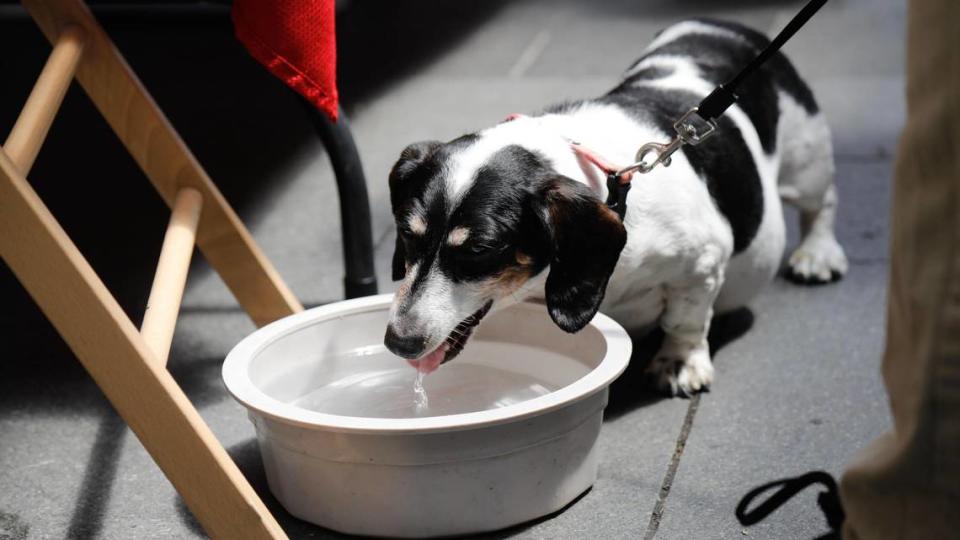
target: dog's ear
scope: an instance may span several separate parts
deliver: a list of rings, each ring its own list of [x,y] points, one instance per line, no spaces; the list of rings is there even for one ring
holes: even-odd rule
[[[389,179],[389,184],[392,191],[400,188],[403,182],[417,166],[421,164],[435,149],[443,144],[439,141],[424,141],[411,144],[402,150],[400,156],[390,172]]]
[[[538,214],[552,248],[549,273],[545,285],[546,304],[551,318],[564,331],[572,333],[580,330],[589,323],[598,310],[604,296],[607,284],[626,241],[626,231],[617,214],[606,206],[588,187],[564,176],[556,176],[548,180],[541,186],[537,197],[540,207]]]
[[[402,151],[398,160],[393,167],[389,176],[389,184],[391,192],[391,201],[395,218],[399,216],[400,209],[413,191],[410,177],[414,170],[437,148],[443,143],[436,141],[424,141],[409,145]],[[406,271],[406,256],[403,243],[398,231],[392,262],[392,280],[397,281],[404,279]]]

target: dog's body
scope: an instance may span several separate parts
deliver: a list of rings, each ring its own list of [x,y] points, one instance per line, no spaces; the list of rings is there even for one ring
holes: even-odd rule
[[[804,240],[790,259],[790,273],[805,281],[826,282],[846,272],[846,259],[833,234],[836,197],[829,130],[812,94],[783,55],[776,55],[741,88],[743,98],[720,119],[718,133],[698,146],[675,153],[671,164],[634,177],[623,223],[600,202],[606,197],[603,172],[571,147],[571,140],[616,164],[631,163],[640,144],[670,140],[673,122],[753,58],[768,41],[762,35],[735,24],[699,20],[682,22],[662,32],[614,90],[599,98],[555,106],[536,116],[524,116],[448,143],[422,143],[407,148],[391,175],[392,202],[399,229],[394,277],[406,276],[397,293],[386,342],[392,351],[434,367],[454,356],[488,308],[542,293],[554,322],[569,332],[583,327],[599,308],[630,329],[659,323],[667,337],[649,369],[658,386],[673,393],[690,393],[710,385],[713,376],[706,336],[712,314],[745,305],[776,274],[786,244],[781,198],[800,207]]]

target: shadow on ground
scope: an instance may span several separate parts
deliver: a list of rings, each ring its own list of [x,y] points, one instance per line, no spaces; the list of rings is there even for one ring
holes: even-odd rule
[[[464,39],[489,19],[505,4],[505,0],[482,2],[452,2],[441,0],[416,0],[401,2],[352,2],[349,7],[338,14],[337,24],[338,60],[338,88],[349,113],[351,104],[369,101],[388,89],[390,85],[412,75]]]
[[[651,404],[663,399],[671,399],[649,388],[645,379],[644,370],[658,351],[664,336],[662,330],[657,328],[645,333],[630,332],[634,347],[630,362],[624,373],[611,385],[609,402],[604,414],[605,420],[614,420],[634,410]],[[713,317],[708,338],[712,357],[725,346],[745,334],[753,325],[755,315],[747,307]]]
[[[269,490],[260,452],[256,439],[251,439],[226,450],[254,489],[260,496],[267,508],[280,524],[290,538],[324,538],[335,539],[352,537],[325,529],[298,519],[287,512]],[[186,505],[182,498],[178,495],[176,499],[176,507],[181,518],[188,527],[199,535],[205,536],[203,528]]]

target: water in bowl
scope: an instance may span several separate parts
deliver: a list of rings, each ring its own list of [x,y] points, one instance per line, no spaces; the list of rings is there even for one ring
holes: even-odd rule
[[[413,387],[415,396],[415,405],[418,411],[419,410],[429,407],[429,398],[426,392],[424,385],[425,372],[418,370]]]
[[[542,396],[559,389],[531,376],[481,364],[456,360],[443,366],[435,372],[424,377],[399,358],[383,365],[396,364],[396,368],[371,370],[349,375],[310,391],[293,401],[293,405],[313,411],[336,415],[373,418],[417,418],[467,413],[504,407]],[[389,352],[382,350],[372,354],[392,356]],[[418,378],[422,386],[422,393],[417,387]]]

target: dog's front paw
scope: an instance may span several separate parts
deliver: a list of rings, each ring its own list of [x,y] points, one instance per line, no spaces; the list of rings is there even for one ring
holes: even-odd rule
[[[807,237],[790,257],[787,277],[793,281],[806,284],[823,284],[839,279],[847,272],[848,262],[843,250],[835,238],[831,235],[822,235]]]
[[[705,342],[698,346],[694,347],[673,343],[668,336],[660,350],[647,367],[645,371],[646,379],[654,388],[671,396],[680,396],[689,397],[698,392],[708,390],[713,381],[714,371],[708,347]]]

